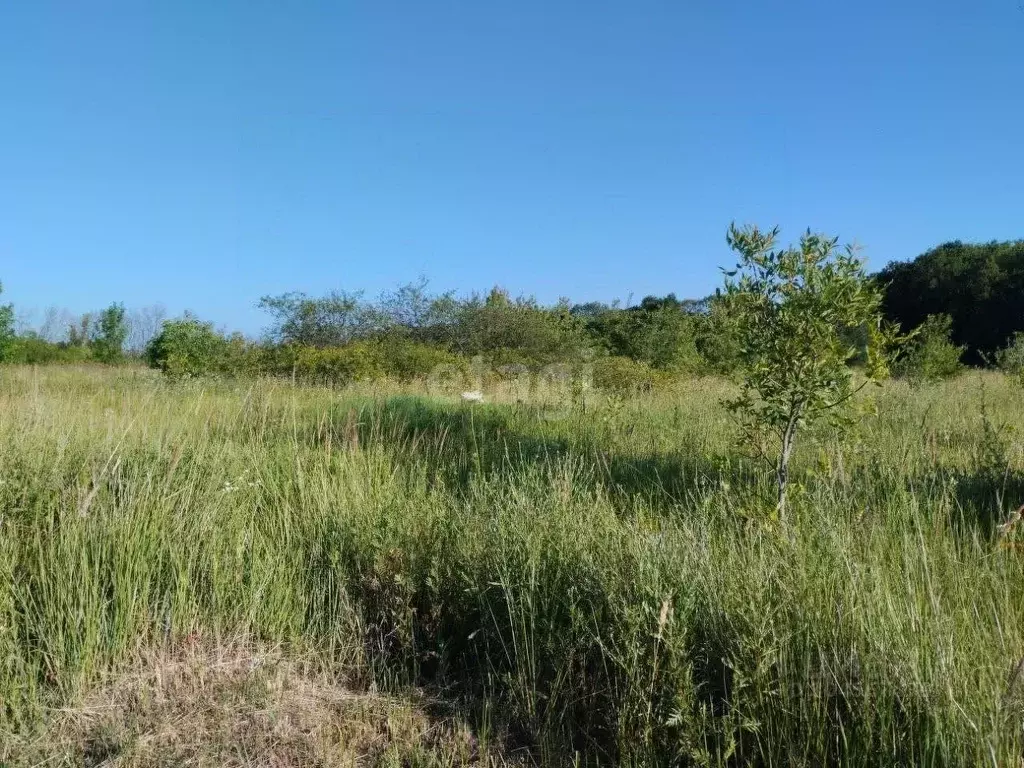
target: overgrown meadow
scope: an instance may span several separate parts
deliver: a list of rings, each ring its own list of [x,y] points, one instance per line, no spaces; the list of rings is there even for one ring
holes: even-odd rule
[[[67,737],[64,721],[106,682],[150,654],[199,640],[215,648],[244,638],[331,676],[353,694],[411,694],[462,718],[474,735],[460,755],[371,753],[350,756],[353,764],[469,764],[757,766],[1017,765],[1024,753],[1024,556],[1013,528],[997,528],[1024,499],[1019,445],[1024,389],[1003,374],[974,371],[938,385],[887,381],[847,435],[809,431],[794,459],[788,524],[773,519],[774,479],[759,458],[746,452],[721,401],[734,387],[716,378],[685,379],[625,399],[595,392],[569,406],[489,391],[482,405],[414,384],[315,388],[274,381],[173,381],[136,368],[19,368],[0,373],[0,678],[2,758],[16,764],[145,764],[145,734],[129,723],[116,732]],[[258,755],[181,756],[171,748],[165,764],[260,764]],[[294,764],[343,764],[320,752]]]

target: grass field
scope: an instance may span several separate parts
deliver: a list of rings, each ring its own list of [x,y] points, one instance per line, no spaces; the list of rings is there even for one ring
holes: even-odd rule
[[[336,392],[277,383],[168,382],[142,369],[0,369],[0,758],[16,765],[652,765],[769,766],[1020,765],[1024,740],[1024,552],[994,529],[1024,498],[1024,465],[1016,443],[1024,422],[1024,390],[996,373],[971,373],[937,386],[889,382],[849,437],[809,433],[798,451],[791,523],[783,532],[767,516],[775,489],[760,465],[737,448],[732,424],[719,404],[729,385],[704,378],[624,401],[593,395],[582,409],[555,408],[528,401],[477,405],[385,386]]]

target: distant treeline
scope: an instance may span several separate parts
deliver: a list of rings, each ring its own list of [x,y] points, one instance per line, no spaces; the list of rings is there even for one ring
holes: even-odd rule
[[[16,329],[14,307],[0,305],[0,361],[27,363],[98,361],[112,363],[134,356],[173,375],[238,374],[287,375],[331,383],[381,376],[410,378],[427,375],[442,365],[458,368],[479,355],[491,369],[511,371],[587,361],[595,366],[596,376],[643,384],[676,374],[727,374],[733,370],[739,352],[730,329],[730,319],[713,296],[700,299],[649,296],[634,306],[598,303],[573,304],[567,298],[546,306],[529,297],[513,297],[500,288],[466,297],[429,291],[424,279],[369,300],[360,293],[334,292],[318,297],[295,293],[264,297],[258,305],[269,314],[270,326],[260,340],[224,333],[193,315],[166,321],[158,308],[129,314],[119,303],[102,311],[70,320],[51,311],[40,329]],[[909,262],[892,262],[875,276],[885,288],[885,316],[906,331],[920,330],[904,356],[903,370],[945,375],[956,371],[963,362],[975,365],[998,362],[1024,367],[1024,296],[1024,241],[978,244],[946,243]],[[856,329],[851,329],[851,343],[856,344]]]
[[[169,322],[147,348],[148,361],[173,375],[256,373],[295,376],[312,382],[337,383],[360,378],[415,378],[430,375],[442,367],[454,372],[468,367],[472,359],[482,359],[490,371],[510,376],[560,365],[593,364],[599,383],[652,385],[659,378],[675,374],[724,373],[732,368],[736,351],[728,346],[727,320],[712,301],[684,302],[673,297],[647,298],[636,307],[622,308],[600,304],[572,305],[567,299],[547,307],[528,297],[513,297],[498,287],[485,294],[459,298],[452,293],[432,294],[423,281],[401,287],[370,302],[360,294],[334,292],[318,298],[295,293],[264,297],[259,304],[271,316],[271,324],[261,342],[251,342],[239,335],[225,336],[193,316]]]
[[[49,308],[38,323],[33,323],[34,313],[18,313],[12,304],[0,305],[0,362],[32,364],[95,362],[116,364],[128,359],[141,357],[150,341],[161,331],[166,315],[164,308],[160,305],[129,311],[120,303],[114,303],[104,309],[79,315],[53,307]]]
[[[956,240],[939,246],[908,262],[892,262],[876,276],[886,286],[884,307],[887,317],[907,329],[918,327],[930,316],[946,315],[950,318],[953,343],[964,346],[966,361],[972,364],[982,364],[1010,343],[1015,334],[1024,331],[1024,240],[1009,242],[992,242],[984,244],[966,244]]]

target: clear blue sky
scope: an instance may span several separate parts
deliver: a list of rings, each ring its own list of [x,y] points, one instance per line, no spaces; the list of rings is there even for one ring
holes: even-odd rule
[[[1017,0],[968,0],[561,2],[522,0],[515,2],[279,2],[248,0],[137,2],[10,0],[0,5],[0,275],[8,298],[24,308],[57,305],[83,312],[119,299],[134,307],[162,301],[174,314],[188,307],[228,327],[256,332],[265,322],[253,305],[265,293],[365,288],[370,294],[425,273],[436,289],[485,289],[496,283],[550,301],[563,294],[580,301],[670,292],[697,297],[712,290],[728,257],[723,235],[730,220],[781,225],[788,239],[807,226],[862,243],[872,266],[913,256],[942,241],[1024,238],[1024,13]]]

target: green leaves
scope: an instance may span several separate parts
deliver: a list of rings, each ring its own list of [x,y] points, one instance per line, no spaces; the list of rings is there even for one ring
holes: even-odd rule
[[[14,322],[14,311],[12,303],[5,305],[0,305],[0,362],[4,362],[7,358],[15,337]],[[0,294],[2,294],[3,288],[2,283],[0,283]]]
[[[842,425],[844,407],[862,386],[888,374],[886,349],[894,334],[881,323],[881,291],[865,274],[864,265],[850,246],[838,251],[838,240],[806,231],[796,248],[775,249],[778,227],[766,232],[754,227],[739,228],[732,224],[726,240],[740,258],[735,270],[727,273],[721,301],[735,322],[740,342],[743,377],[741,394],[727,404],[740,419],[746,441],[753,441],[765,456],[772,451],[779,480],[779,510],[784,509],[787,467],[798,430],[810,421],[828,417],[836,426]],[[863,364],[863,382],[854,387],[851,364],[859,359]]]
[[[953,377],[963,370],[961,359],[967,347],[955,345],[952,340],[952,318],[948,315],[929,315],[921,325],[914,329],[906,338],[909,342],[906,354],[898,362],[898,373],[914,380],[933,381]]]
[[[161,331],[148,345],[146,355],[150,365],[172,376],[195,376],[218,372],[223,368],[229,357],[230,340],[215,331],[211,323],[205,323],[187,314],[183,319],[165,321]]]
[[[114,303],[100,313],[93,331],[93,338],[91,343],[94,357],[101,362],[108,363],[117,363],[123,356],[123,347],[128,334],[128,327],[126,319],[126,311],[124,305],[119,303]]]

